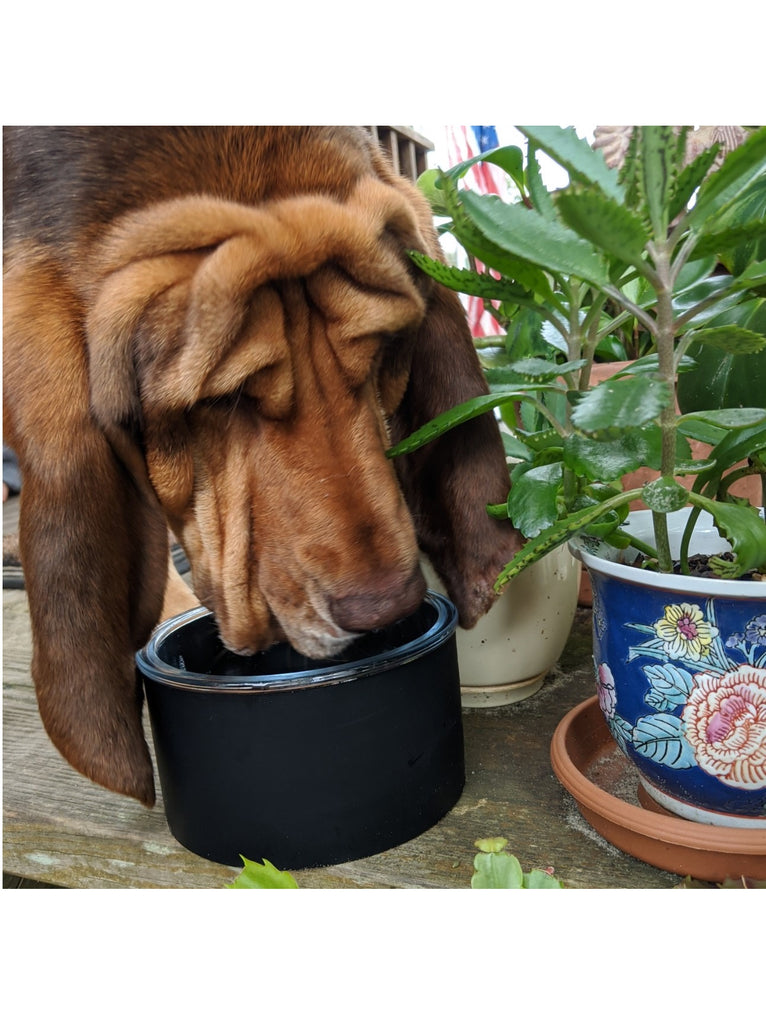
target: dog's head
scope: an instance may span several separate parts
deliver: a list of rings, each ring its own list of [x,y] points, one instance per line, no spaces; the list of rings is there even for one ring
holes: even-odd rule
[[[518,545],[513,529],[486,516],[485,504],[504,500],[509,482],[499,436],[490,416],[473,421],[423,451],[394,463],[386,458],[387,447],[433,415],[485,389],[458,298],[422,277],[406,255],[409,248],[437,253],[427,209],[414,191],[369,177],[362,178],[345,201],[319,194],[280,198],[255,207],[202,196],[172,200],[129,213],[117,222],[77,273],[87,343],[73,390],[60,378],[58,395],[36,400],[80,406],[61,413],[73,451],[56,487],[41,479],[39,460],[50,463],[39,442],[22,444],[27,524],[23,555],[35,633],[35,675],[41,714],[53,740],[76,768],[109,787],[152,802],[151,769],[141,733],[140,700],[130,659],[157,620],[164,582],[167,521],[182,542],[191,562],[195,594],[214,612],[225,646],[245,654],[285,638],[308,657],[335,657],[357,633],[385,625],[417,608],[425,592],[418,551],[425,550],[445,582],[467,627],[493,603],[493,579]],[[71,545],[55,570],[39,522],[59,516]],[[60,652],[61,640],[78,661],[67,666]],[[85,598],[84,572],[99,592]]]

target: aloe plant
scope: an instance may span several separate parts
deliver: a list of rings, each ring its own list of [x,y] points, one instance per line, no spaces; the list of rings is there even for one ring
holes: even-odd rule
[[[491,302],[500,322],[511,326],[520,315],[537,317],[548,347],[542,357],[518,359],[508,333],[506,350],[483,354],[491,393],[458,406],[429,422],[389,451],[391,457],[412,451],[468,419],[497,407],[507,427],[507,451],[515,460],[507,503],[487,508],[490,515],[511,518],[528,541],[497,579],[497,590],[533,562],[577,534],[597,535],[618,548],[633,543],[659,571],[673,572],[665,515],[688,505],[693,507],[682,553],[682,571],[688,571],[688,538],[701,509],[707,511],[732,547],[733,560],[718,561],[716,572],[729,577],[766,569],[766,525],[755,509],[729,494],[731,483],[745,474],[766,474],[766,213],[766,128],[757,129],[712,172],[715,146],[685,165],[685,130],[650,126],[635,128],[622,170],[609,169],[602,155],[568,128],[521,127],[527,142],[526,163],[518,147],[503,147],[444,171],[428,172],[421,184],[435,211],[451,218],[448,228],[483,271],[455,269],[416,251],[409,254],[418,267],[447,287]],[[648,341],[645,355],[601,384],[590,384],[595,352],[627,322],[638,325]],[[502,166],[518,187],[520,199],[513,203],[462,188],[460,180],[477,158]],[[631,501],[640,497],[653,514],[656,548],[636,544],[623,527]],[[541,150],[569,172],[570,185],[553,193],[544,186],[537,157]],[[621,476],[643,466],[659,471],[659,479],[627,492],[620,485]],[[690,438],[713,446],[705,460],[691,459]],[[711,369],[724,371],[716,385],[709,384]],[[680,485],[679,477],[693,476],[691,490]]]

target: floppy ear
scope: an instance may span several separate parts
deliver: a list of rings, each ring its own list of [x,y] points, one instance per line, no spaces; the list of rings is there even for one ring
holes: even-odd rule
[[[416,528],[420,547],[428,556],[457,607],[461,626],[471,628],[496,600],[493,584],[500,570],[521,546],[521,537],[508,521],[490,518],[485,505],[506,501],[510,484],[503,446],[495,418],[489,413],[465,423],[410,455],[395,458],[395,464]],[[437,284],[433,291],[412,352],[411,372],[405,395],[390,424],[394,443],[449,407],[488,391],[458,295]]]
[[[41,258],[22,261],[7,271],[4,289],[4,432],[19,455],[23,484],[20,518],[20,545],[33,634],[32,672],[42,721],[53,743],[75,768],[100,785],[153,805],[155,797],[152,766],[141,723],[142,693],[134,665],[134,653],[146,640],[160,613],[168,563],[167,526],[128,428],[121,429],[112,444],[90,413],[88,371],[79,304],[53,263]]]

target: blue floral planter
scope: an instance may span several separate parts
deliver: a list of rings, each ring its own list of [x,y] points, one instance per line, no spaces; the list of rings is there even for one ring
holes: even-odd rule
[[[766,583],[663,576],[615,562],[604,550],[587,550],[580,542],[573,546],[590,573],[593,589],[593,631],[596,683],[600,706],[616,743],[637,767],[644,788],[657,803],[680,816],[702,823],[766,828]],[[708,517],[694,551],[720,552],[722,541]],[[634,511],[630,517],[629,531],[651,537],[651,513]],[[688,511],[683,510],[672,518],[679,534]]]

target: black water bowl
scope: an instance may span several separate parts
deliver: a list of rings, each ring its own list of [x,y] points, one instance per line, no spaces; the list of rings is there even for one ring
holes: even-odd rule
[[[419,611],[383,630],[363,635],[337,661],[311,661],[283,643],[251,657],[239,657],[223,648],[212,614],[202,607],[163,623],[136,659],[146,692],[166,817],[172,834],[184,847],[212,861],[241,866],[240,854],[256,862],[266,858],[283,870],[337,864],[378,853],[412,839],[436,823],[457,802],[464,784],[463,732],[455,635],[457,612],[449,600],[429,590]]]

